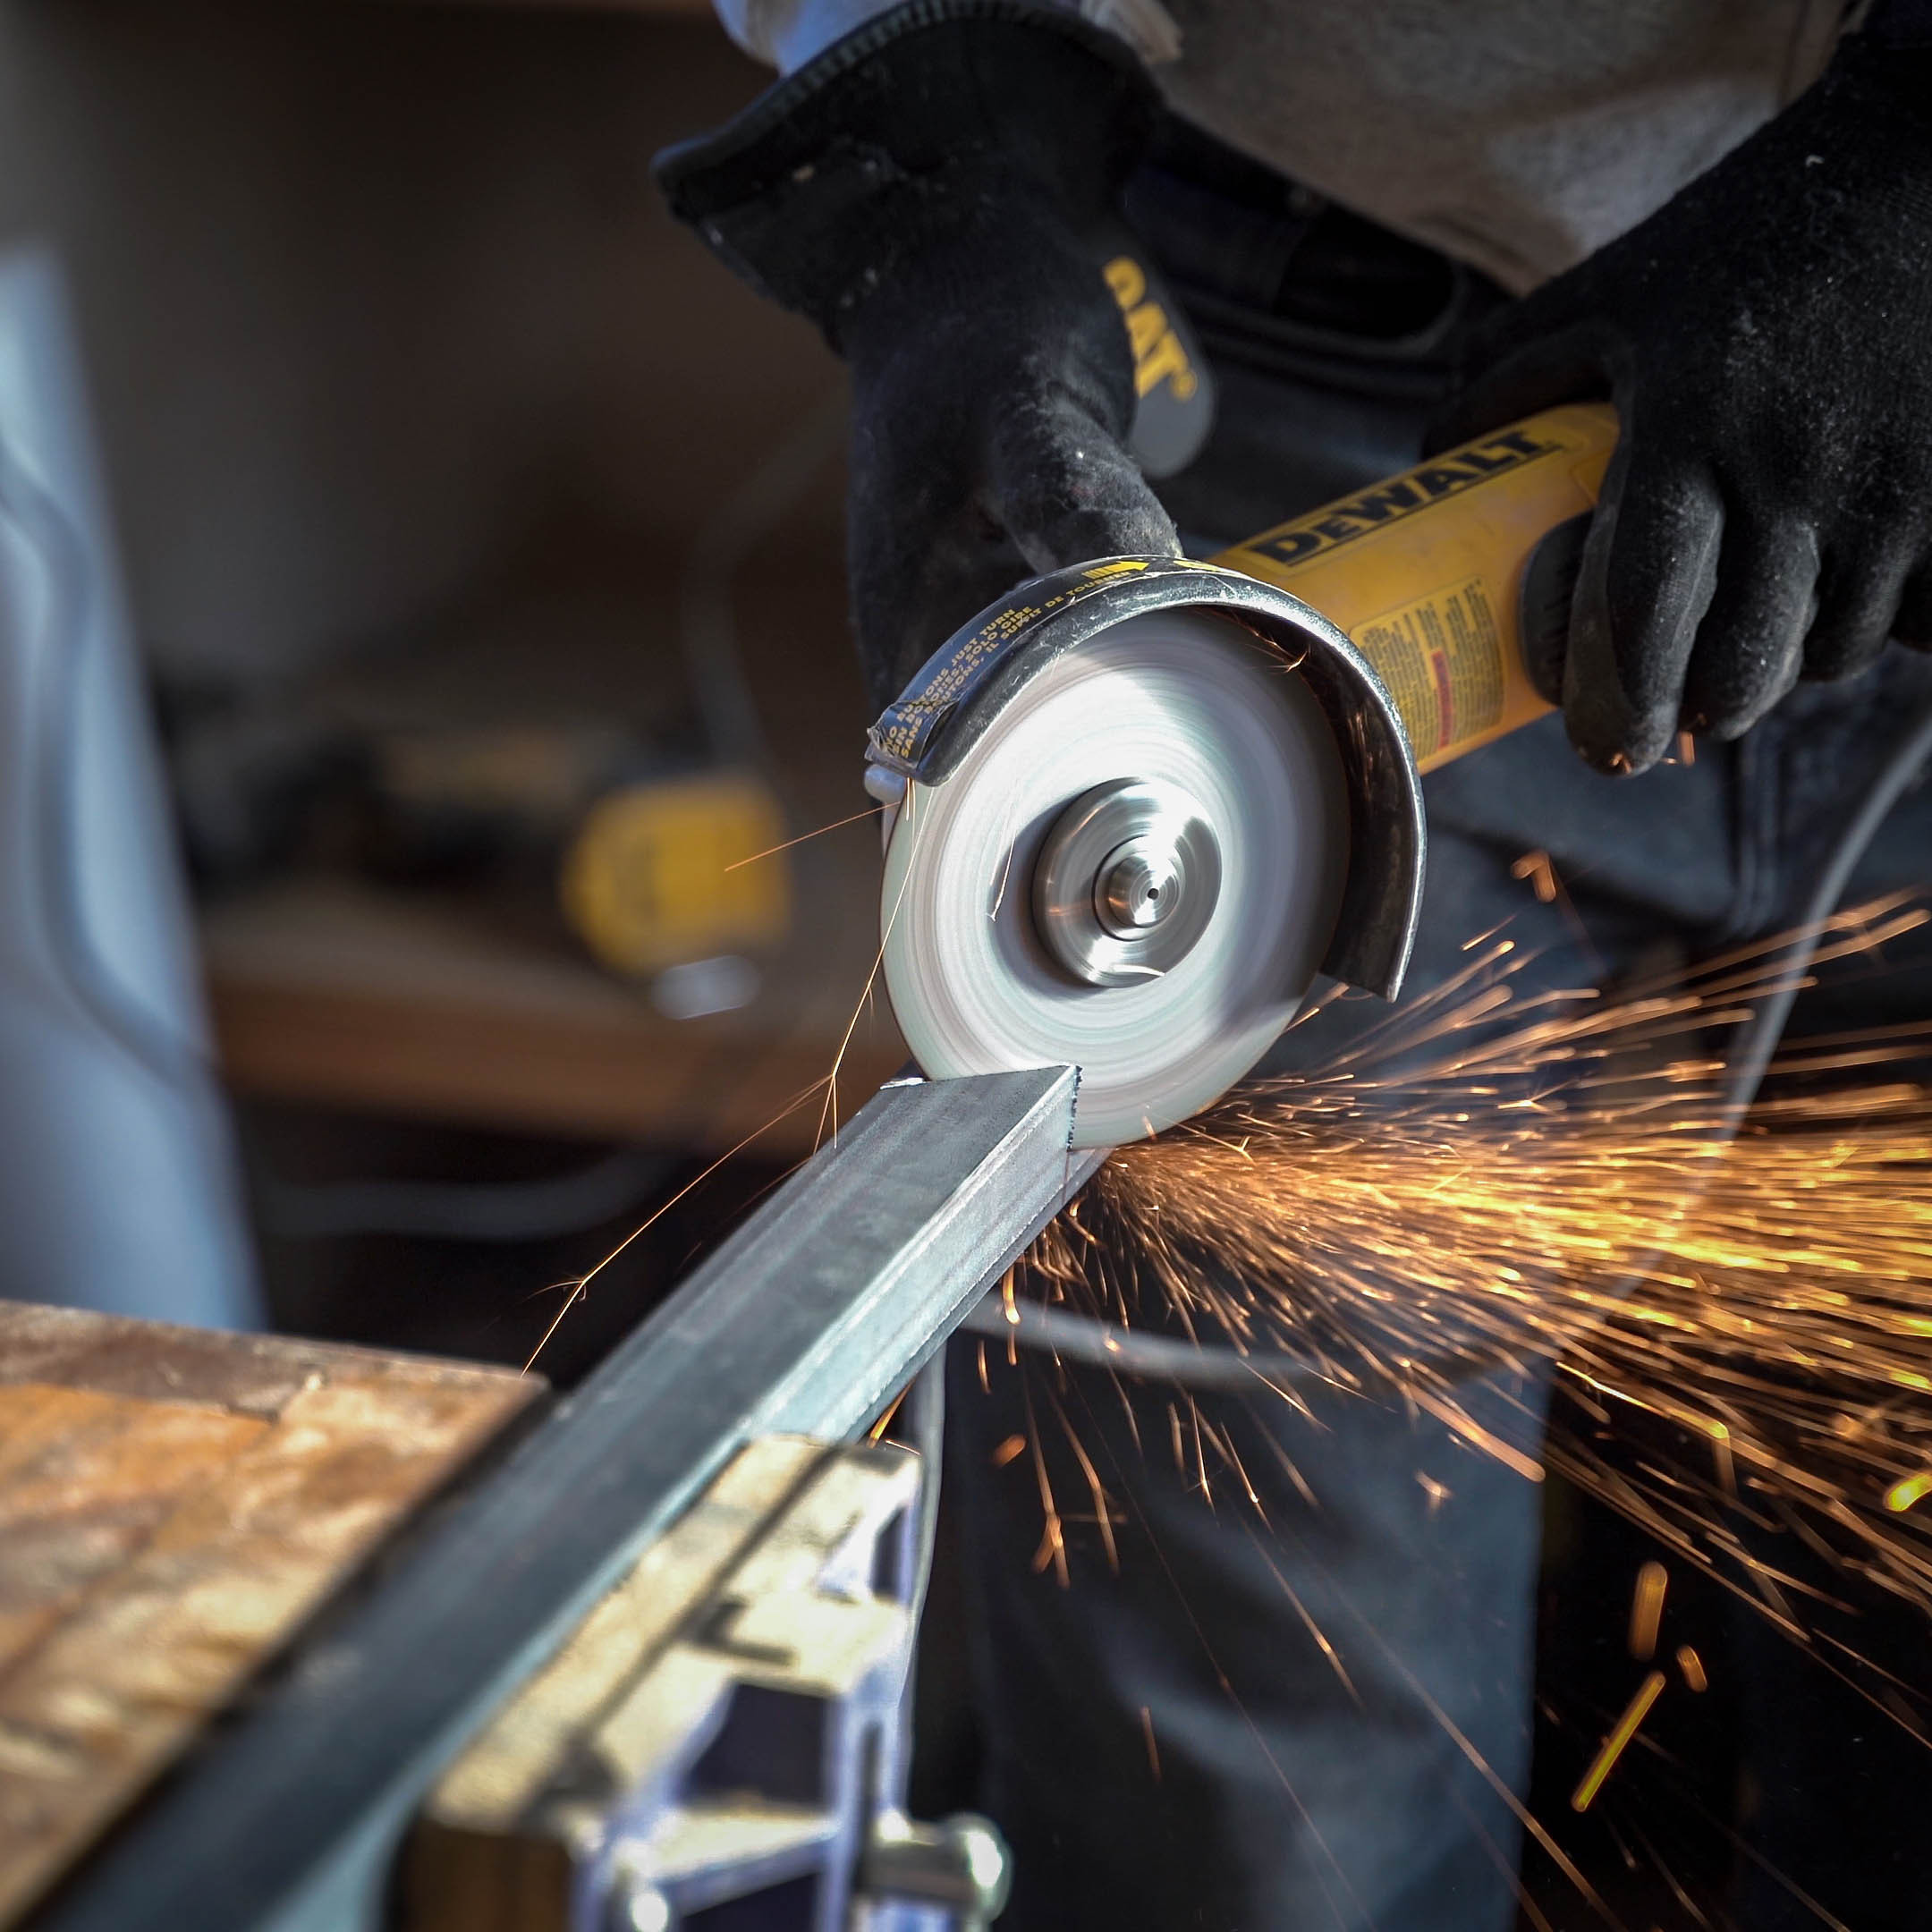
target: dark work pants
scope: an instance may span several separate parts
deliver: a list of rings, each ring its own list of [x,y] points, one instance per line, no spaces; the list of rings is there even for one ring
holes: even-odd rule
[[[1539,1491],[1426,1417],[1307,1389],[1312,1420],[1275,1397],[1199,1396],[1202,1414],[1232,1442],[1261,1500],[1258,1515],[1212,1447],[1203,1496],[1189,1426],[1182,1470],[1173,1458],[1170,1387],[1129,1383],[988,1344],[953,1343],[950,1495],[962,1520],[990,1809],[1016,1852],[1013,1932],[1148,1927],[1240,1932],[1376,1928],[1380,1932],[1504,1932],[1514,1924],[1518,1825],[1496,1785],[1521,1794],[1528,1779]],[[1809,690],[1744,746],[1621,784],[1591,775],[1569,751],[1554,720],[1450,768],[1429,783],[1434,846],[1416,987],[1462,964],[1462,941],[1510,917],[1547,984],[1582,985],[1670,945],[1687,954],[1777,920],[1852,788],[1932,686],[1932,664],[1897,653],[1863,689]],[[1111,1572],[1095,1528],[1069,1524],[1070,1583],[1034,1569],[1044,1515],[1030,1455],[994,1468],[995,1446],[1016,1433],[1041,1443],[1058,1507],[1072,1519],[1093,1508],[1070,1428],[1118,1507],[1119,1573]],[[1860,894],[1928,879],[1932,791],[1909,799],[1853,887]],[[1857,1009],[1823,1016],[1818,1029],[1932,1013],[1922,969],[1861,988]],[[1544,1391],[1510,1382],[1463,1400],[1532,1452]],[[1549,849],[1594,942],[1591,959],[1558,909],[1539,906],[1510,862]],[[1284,1042],[1317,1059],[1342,1037],[1323,1017]],[[1331,1010],[1358,1025],[1377,1015],[1366,1001]],[[1800,1910],[1767,1885],[1760,1912]],[[1334,1647],[1347,1685],[1309,1633],[1312,1623]],[[1769,1818],[1805,1809],[1795,1783]]]
[[[1191,1433],[1176,1469],[1167,1388],[1006,1355],[966,1337],[953,1344],[950,1492],[962,1527],[990,1808],[1016,1852],[1013,1932],[1199,1928],[1207,1932],[1378,1928],[1380,1932],[1505,1932],[1514,1922],[1518,1827],[1502,1790],[1520,1793],[1528,1775],[1538,1498],[1536,1487],[1420,1417],[1326,1392],[1310,1395],[1311,1418],[1271,1397],[1201,1396],[1202,1413],[1233,1443],[1261,1499],[1258,1514],[1210,1449],[1203,1496]],[[1539,984],[1600,984],[1666,950],[1686,959],[1787,922],[1870,770],[1932,695],[1932,663],[1896,649],[1855,686],[1803,687],[1749,739],[1630,781],[1600,778],[1574,758],[1553,717],[1431,776],[1429,878],[1411,996],[1462,965],[1462,942],[1504,921],[1539,955]],[[1244,335],[1226,285],[1200,301],[1221,364],[1224,428],[1172,496],[1183,526],[1206,549],[1309,506],[1309,478],[1339,490],[1410,461],[1445,357],[1444,330],[1402,353],[1259,319]],[[1117,1575],[1089,1524],[1069,1527],[1070,1582],[1034,1569],[1043,1511],[1030,1457],[994,1468],[993,1448],[1012,1434],[1040,1442],[1061,1510],[1091,1510],[1070,1428],[1119,1507]],[[1897,812],[1853,885],[1853,896],[1932,877],[1932,792],[1919,791]],[[1932,1014],[1924,969],[1862,992],[1829,1026]],[[1544,1390],[1513,1384],[1464,1391],[1468,1407],[1508,1416],[1512,1439],[1533,1438]],[[1347,1002],[1284,1041],[1284,1052],[1318,1061],[1378,1011]],[[1512,866],[1532,849],[1549,852],[1575,911],[1539,904]],[[1195,247],[1188,258],[1207,276],[1216,251]],[[1179,197],[1198,224],[1207,201]]]
[[[1166,1388],[1114,1385],[1097,1370],[1059,1376],[1033,1358],[1011,1369],[995,1341],[982,1394],[975,1343],[963,1342],[953,1352],[953,1479],[973,1562],[969,1586],[990,1750],[987,1800],[1015,1853],[1016,1892],[1009,1922],[1022,1928],[1407,1927],[1492,1932],[1508,1925],[1517,1828],[1506,1804],[1463,1750],[1465,1741],[1507,1789],[1525,1781],[1538,1503],[1533,1485],[1454,1440],[1440,1425],[1337,1394],[1311,1394],[1312,1421],[1277,1400],[1201,1397],[1205,1417],[1233,1448],[1261,1499],[1258,1512],[1211,1446],[1207,1495],[1197,1476],[1191,1415],[1183,1426],[1183,1467],[1174,1459]],[[1060,1413],[1121,1508],[1118,1574],[1110,1572],[1092,1529],[1070,1525],[1070,1582],[1031,1568],[1043,1516],[1030,1456],[991,1470],[992,1449],[1006,1434],[1038,1432],[1059,1505],[1073,1517],[1092,1505]]]

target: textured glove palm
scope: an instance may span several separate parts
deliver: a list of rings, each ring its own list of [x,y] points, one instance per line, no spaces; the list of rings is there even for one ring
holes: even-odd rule
[[[752,284],[816,321],[851,365],[853,389],[849,543],[853,614],[862,663],[877,699],[886,700],[949,633],[1027,573],[1105,555],[1176,550],[1174,530],[1124,447],[1134,410],[1133,354],[1087,235],[1104,221],[1151,123],[1152,90],[1123,47],[1076,19],[1002,0],[916,0],[862,28],[769,92],[725,130],[660,157],[658,174],[676,212]]]
[[[1504,314],[1472,346],[1473,379],[1439,427],[1443,445],[1557,402],[1610,392],[1623,429],[1585,550],[1565,648],[1530,667],[1585,757],[1605,770],[1640,770],[1657,758],[1681,727],[1734,738],[1763,716],[1800,677],[1840,678],[1868,665],[1890,636],[1932,647],[1932,55],[1850,43],[1817,87],[1636,229]]]

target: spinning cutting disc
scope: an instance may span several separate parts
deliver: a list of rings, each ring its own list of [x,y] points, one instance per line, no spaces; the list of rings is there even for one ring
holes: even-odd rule
[[[936,1078],[1073,1063],[1082,1069],[1073,1143],[1107,1147],[1157,1131],[1202,1109],[1248,1072],[1292,1017],[1317,973],[1335,926],[1348,862],[1349,797],[1334,733],[1319,703],[1279,653],[1212,610],[1181,607],[1131,616],[1057,657],[1013,694],[943,783],[910,784],[889,840],[881,910],[885,971],[896,1019],[921,1068]]]

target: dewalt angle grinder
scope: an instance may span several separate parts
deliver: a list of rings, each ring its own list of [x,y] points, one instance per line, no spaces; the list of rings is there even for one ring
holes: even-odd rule
[[[1419,775],[1546,713],[1524,668],[1524,640],[1565,626],[1582,535],[1618,433],[1611,408],[1582,404],[1543,413],[1243,543],[1209,562],[1123,556],[1057,572],[1023,584],[936,651],[869,733],[868,788],[886,805],[886,859],[881,903],[884,969],[896,1020],[920,1067],[935,1079],[1069,1063],[1081,1068],[1073,1144],[1104,1148],[1161,1131],[1208,1106],[1255,1065],[1324,974],[1393,998],[1400,989],[1419,918],[1426,838]]]

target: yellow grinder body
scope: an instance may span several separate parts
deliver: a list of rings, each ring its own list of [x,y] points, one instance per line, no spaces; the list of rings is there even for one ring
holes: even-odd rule
[[[1588,519],[1619,433],[1614,411],[1594,403],[1550,411],[1233,547],[1214,561],[1280,587],[1315,606],[1351,637],[1394,698],[1420,771],[1427,772],[1541,716],[1549,709],[1523,669],[1525,624],[1566,621],[1569,573],[1557,567],[1548,588],[1531,579],[1531,564],[1547,537]]]
[[[1323,974],[1394,997],[1412,945],[1427,845],[1418,776],[1546,713],[1524,667],[1524,635],[1564,623],[1577,553],[1618,432],[1608,406],[1579,405],[1543,413],[1254,538],[1211,561],[1116,557],[1031,580],[964,628],[931,657],[871,730],[867,784],[888,807],[881,924],[886,978],[900,1026],[922,1068],[934,1078],[1071,1062],[1082,1069],[1074,1142],[1102,1147],[1160,1131],[1208,1106],[1256,1064]]]

